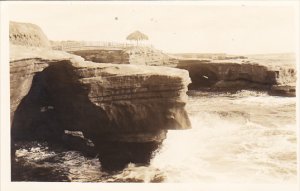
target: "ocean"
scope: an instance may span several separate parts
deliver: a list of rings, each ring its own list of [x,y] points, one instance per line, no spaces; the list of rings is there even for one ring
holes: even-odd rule
[[[32,141],[25,141],[16,143],[17,147],[15,160],[12,166],[12,181],[48,181],[99,182],[162,182],[171,183],[175,182],[192,183],[297,183],[297,139],[296,116],[296,97],[288,97],[271,96],[266,93],[242,90],[236,93],[194,92],[189,98],[186,106],[192,125],[192,129],[186,130],[169,130],[166,138],[160,148],[154,153],[149,165],[129,164],[124,170],[108,172],[102,170],[98,156],[93,156],[77,150],[70,150],[61,145],[52,145],[46,142]]]

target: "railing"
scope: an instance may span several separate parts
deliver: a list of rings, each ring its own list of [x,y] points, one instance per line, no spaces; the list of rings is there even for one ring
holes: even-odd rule
[[[134,43],[123,43],[115,42],[97,41],[63,41],[61,42],[54,42],[52,46],[52,49],[57,50],[62,50],[67,51],[79,49],[90,48],[101,48],[105,49],[106,48],[115,49],[119,49],[123,48],[136,46],[136,44]],[[153,47],[152,45],[145,43],[139,43],[138,46],[141,47]]]

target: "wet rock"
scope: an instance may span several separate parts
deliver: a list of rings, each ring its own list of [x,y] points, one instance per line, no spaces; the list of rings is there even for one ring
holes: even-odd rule
[[[161,146],[161,142],[104,142],[100,141],[96,143],[96,148],[99,153],[99,158],[101,162],[101,166],[103,170],[108,171],[116,171],[124,169],[129,163],[132,163],[144,165],[149,165],[151,159],[154,155],[154,151],[156,151]]]
[[[273,85],[270,91],[270,94],[273,95],[282,96],[286,96],[295,97],[296,95],[296,84],[288,84],[284,85]]]

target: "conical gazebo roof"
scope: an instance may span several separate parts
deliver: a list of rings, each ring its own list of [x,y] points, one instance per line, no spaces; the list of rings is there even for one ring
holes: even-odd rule
[[[136,31],[128,35],[126,39],[129,40],[134,40],[138,41],[143,40],[148,40],[148,36],[139,31]]]

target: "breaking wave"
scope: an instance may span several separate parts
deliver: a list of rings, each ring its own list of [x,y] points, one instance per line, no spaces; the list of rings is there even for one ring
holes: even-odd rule
[[[193,128],[189,130],[170,130],[160,149],[154,155],[149,166],[142,166],[130,164],[124,170],[110,173],[101,171],[101,164],[96,157],[88,157],[77,151],[70,151],[62,149],[49,149],[46,143],[25,143],[26,147],[19,148],[16,153],[16,158],[23,167],[28,165],[32,168],[27,169],[27,174],[37,173],[33,169],[49,167],[50,171],[56,179],[54,181],[104,182],[206,182],[210,183],[217,182],[244,183],[275,183],[284,182],[295,183],[297,178],[297,156],[296,115],[296,98],[270,96],[265,93],[249,91],[241,91],[235,94],[223,94],[205,93],[189,97],[187,108]]]

